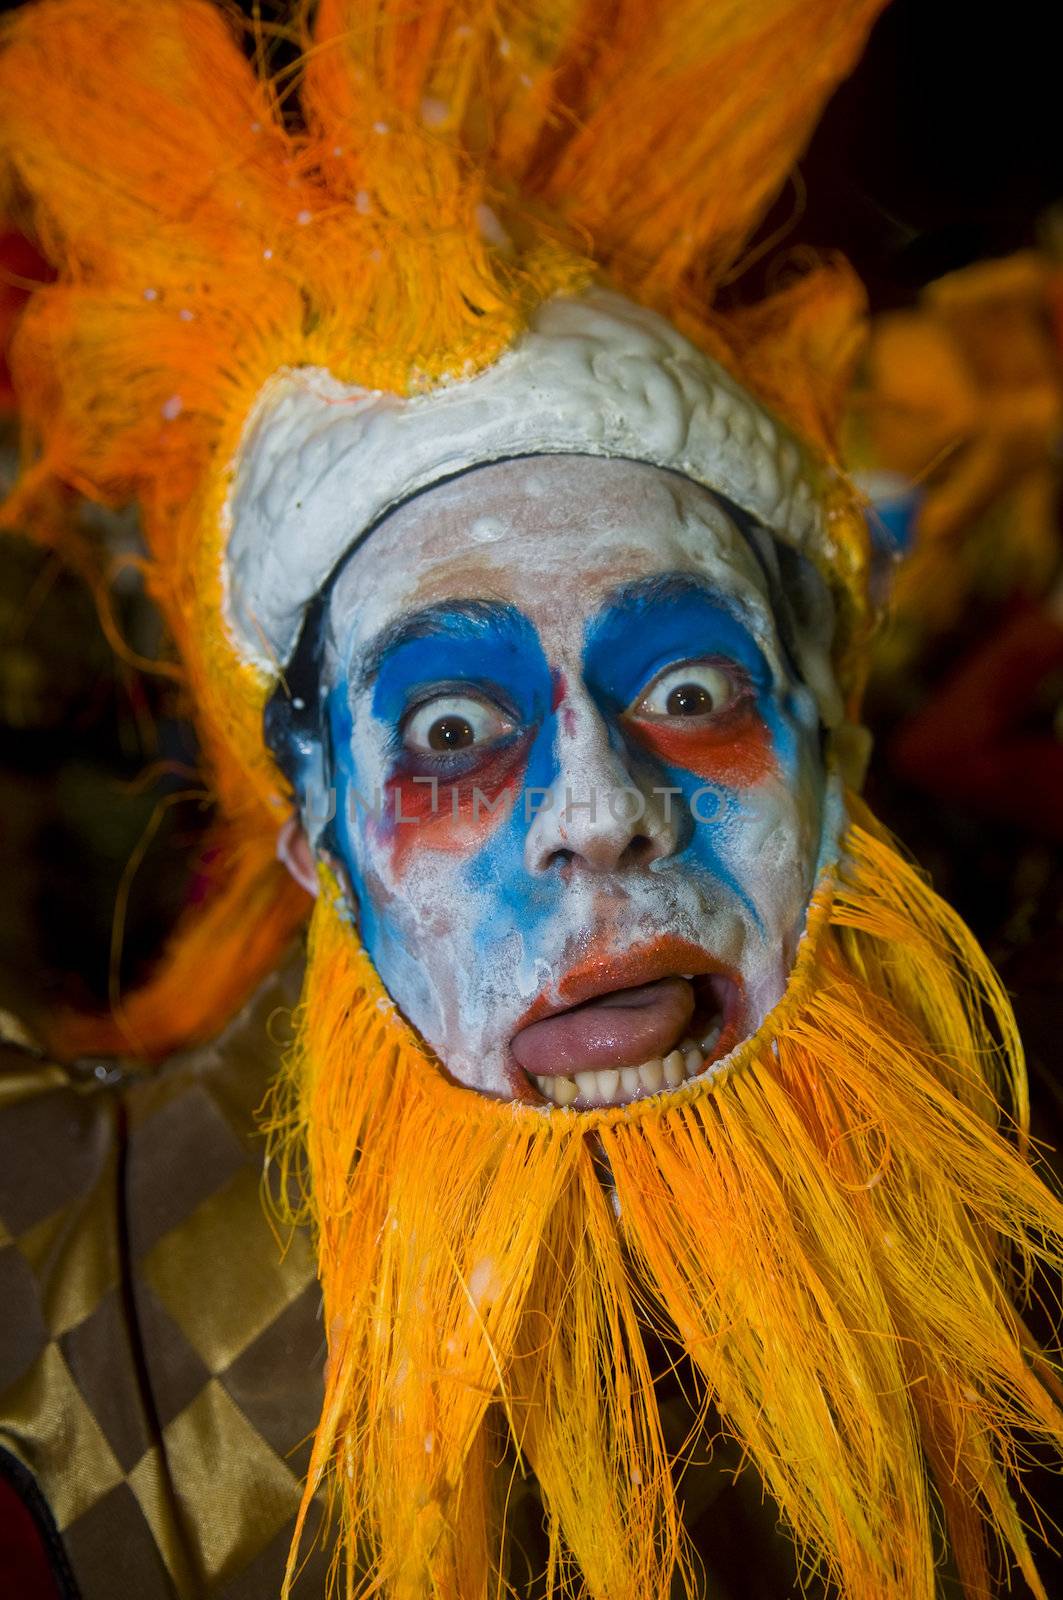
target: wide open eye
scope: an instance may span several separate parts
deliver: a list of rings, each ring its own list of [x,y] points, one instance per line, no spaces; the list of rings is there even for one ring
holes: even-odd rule
[[[694,661],[667,669],[654,680],[631,709],[631,715],[664,718],[700,718],[718,715],[731,707],[743,687],[735,674],[716,662]]]
[[[424,752],[441,753],[466,750],[491,743],[512,731],[513,724],[496,705],[468,695],[449,693],[435,696],[417,706],[407,718],[402,729],[403,744],[408,749]]]

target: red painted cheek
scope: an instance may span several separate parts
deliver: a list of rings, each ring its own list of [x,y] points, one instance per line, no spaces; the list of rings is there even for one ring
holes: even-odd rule
[[[388,844],[393,872],[399,877],[421,849],[456,854],[476,852],[520,802],[528,747],[523,743],[517,747],[510,746],[481,762],[474,770],[456,779],[440,779],[435,794],[431,783],[413,781],[414,774],[399,772],[385,785],[383,814],[372,825],[376,838]]]
[[[690,771],[705,781],[731,788],[751,787],[778,773],[778,765],[767,728],[761,718],[747,711],[740,720],[729,719],[728,723],[704,726],[691,719],[684,725],[683,719],[659,723],[633,721],[631,725],[641,744],[669,765]]]

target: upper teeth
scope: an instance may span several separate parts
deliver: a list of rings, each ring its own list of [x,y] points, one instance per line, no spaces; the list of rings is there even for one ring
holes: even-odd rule
[[[533,1076],[533,1081],[546,1099],[561,1107],[572,1106],[578,1099],[584,1106],[626,1103],[640,1095],[655,1094],[664,1089],[674,1089],[703,1070],[719,1039],[722,1024],[718,1022],[707,1031],[699,1045],[692,1040],[686,1040],[663,1058],[653,1058],[637,1066],[585,1070],[569,1075]]]

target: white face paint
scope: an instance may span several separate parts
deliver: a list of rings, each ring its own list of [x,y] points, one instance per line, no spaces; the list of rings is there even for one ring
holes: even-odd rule
[[[704,488],[656,467],[626,461],[550,456],[493,464],[427,491],[392,514],[350,557],[333,586],[327,615],[322,712],[327,726],[326,780],[336,788],[336,817],[328,839],[346,870],[368,950],[392,996],[456,1080],[493,1095],[587,1105],[652,1093],[721,1058],[780,998],[796,951],[819,854],[824,789],[814,696],[795,678],[773,609],[770,583],[753,544]]]

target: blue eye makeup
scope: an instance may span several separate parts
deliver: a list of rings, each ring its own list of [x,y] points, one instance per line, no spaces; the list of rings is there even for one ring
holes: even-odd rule
[[[585,680],[604,710],[615,716],[624,710],[669,666],[686,661],[717,659],[735,664],[744,680],[759,694],[769,690],[772,675],[767,660],[746,627],[729,611],[717,593],[701,579],[687,574],[666,574],[630,584],[618,591],[588,629],[585,652]]]
[[[355,667],[354,680],[361,689],[372,687],[372,714],[392,730],[400,731],[420,704],[438,694],[472,693],[496,707],[512,721],[526,726],[542,720],[550,703],[550,674],[534,627],[515,607],[492,602],[460,601],[427,608],[402,619],[369,647]]]

